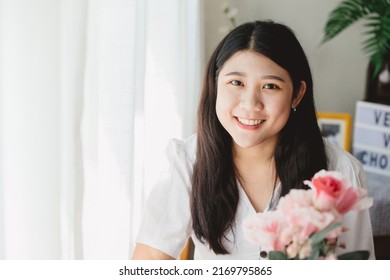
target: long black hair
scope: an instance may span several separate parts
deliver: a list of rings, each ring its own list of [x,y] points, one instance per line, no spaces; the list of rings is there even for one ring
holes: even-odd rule
[[[294,89],[293,98],[297,95],[303,80],[306,84],[306,91],[296,111],[291,113],[286,125],[280,132],[274,154],[276,173],[281,182],[282,190],[281,195],[285,195],[293,188],[305,188],[303,181],[311,178],[317,171],[327,168],[327,159],[323,140],[317,122],[313,94],[313,84],[310,68],[304,52],[300,44],[291,29],[284,25],[270,21],[257,21],[239,25],[227,35],[219,44],[211,56],[206,69],[203,87],[198,109],[197,122],[197,149],[192,179],[191,208],[194,232],[197,238],[203,242],[207,242],[212,250],[217,254],[229,254],[223,243],[229,230],[233,228],[239,197],[236,172],[232,156],[232,138],[220,123],[216,115],[217,81],[218,74],[224,64],[231,56],[240,51],[249,50],[259,53],[269,58],[288,72],[292,80]]]

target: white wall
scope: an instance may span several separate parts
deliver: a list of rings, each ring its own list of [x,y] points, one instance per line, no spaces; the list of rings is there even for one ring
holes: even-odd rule
[[[224,3],[228,3],[239,10],[237,17],[238,24],[259,19],[270,19],[288,25],[294,30],[304,49],[311,65],[314,82],[314,87],[317,109],[323,111],[354,113],[356,101],[364,99],[366,72],[368,59],[361,49],[363,26],[362,22],[357,23],[346,30],[338,36],[324,45],[320,45],[326,20],[329,13],[341,0],[272,0],[242,0],[238,1],[230,0],[204,0],[205,16],[205,33],[206,55],[207,60],[223,35],[218,29],[222,26],[227,25],[226,17],[223,15],[221,7]]]

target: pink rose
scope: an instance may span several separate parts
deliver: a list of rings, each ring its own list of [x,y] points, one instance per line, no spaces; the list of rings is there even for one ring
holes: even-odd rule
[[[338,211],[340,214],[344,214],[352,210],[357,211],[358,211],[369,208],[373,205],[373,198],[365,196],[367,195],[367,190],[359,188],[354,188],[350,187],[350,188],[345,189],[340,195],[336,202],[335,207]]]
[[[300,208],[290,212],[287,216],[287,221],[282,231],[290,232],[292,235],[290,240],[303,244],[312,234],[324,229],[338,220],[338,216],[331,212],[321,212],[317,210],[313,207],[308,207],[304,208]],[[283,236],[288,236],[285,232]]]
[[[313,203],[312,200],[312,195],[313,197],[312,190],[291,189],[287,196],[285,196],[280,198],[277,208],[281,211],[287,214],[291,213],[294,209],[311,207]]]
[[[248,217],[244,220],[242,225],[245,237],[250,241],[255,244],[259,244],[262,248],[262,250],[269,251],[275,250],[280,251],[285,251],[285,244],[281,242],[279,234],[282,224],[284,220],[282,215],[277,212],[267,212],[265,213],[258,213],[255,215]]]
[[[310,186],[314,190],[313,203],[319,210],[327,211],[333,208],[338,211],[338,213],[342,215],[351,210],[360,210],[368,208],[372,205],[373,201],[372,198],[365,197],[367,193],[364,189],[352,187],[348,179],[340,173],[335,171],[329,171],[321,170],[320,172],[316,173],[311,181],[305,181],[304,183]]]
[[[313,202],[316,207],[321,210],[328,210],[335,206],[336,201],[340,195],[344,190],[349,182],[343,177],[341,173],[330,171],[321,170],[321,171],[315,174],[311,181],[305,181],[305,184],[309,185],[313,189],[314,193],[313,198]]]

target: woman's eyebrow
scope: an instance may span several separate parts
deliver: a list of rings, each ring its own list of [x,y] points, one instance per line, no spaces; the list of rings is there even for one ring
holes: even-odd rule
[[[243,77],[247,76],[246,73],[242,72],[235,71],[227,73],[226,72],[225,76],[245,76]]]
[[[272,79],[277,80],[283,82],[287,82],[284,79],[279,76],[270,74],[269,75],[265,75],[260,78],[265,79]],[[225,76],[241,76],[245,77],[248,75],[245,72],[233,71],[225,74]]]
[[[279,76],[275,75],[266,75],[262,76],[262,79],[273,79],[278,80],[282,82],[286,82],[284,79]]]

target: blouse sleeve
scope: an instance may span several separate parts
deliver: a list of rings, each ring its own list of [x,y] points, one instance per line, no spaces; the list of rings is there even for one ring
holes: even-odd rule
[[[169,171],[163,180],[158,183],[153,189],[147,201],[139,233],[135,242],[145,244],[161,251],[176,259],[178,258],[190,235],[192,224],[191,218],[189,197],[192,171],[192,165],[187,155],[184,142],[177,140],[172,140],[167,149],[167,154],[170,165]]]
[[[352,211],[346,214],[343,218],[342,223],[348,230],[339,237],[338,242],[340,244],[344,244],[346,248],[337,248],[336,253],[337,255],[348,252],[359,250],[368,250],[370,253],[369,259],[375,259],[375,255],[372,230],[371,222],[369,212],[369,208],[361,211]],[[330,155],[330,168],[333,168],[348,177],[352,185],[352,186],[367,189],[367,185],[364,171],[359,161],[350,154],[335,147],[337,154]]]

